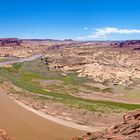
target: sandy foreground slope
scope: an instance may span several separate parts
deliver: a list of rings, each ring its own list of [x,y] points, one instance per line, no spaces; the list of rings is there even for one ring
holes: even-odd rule
[[[14,137],[18,140],[70,140],[73,136],[77,135],[81,135],[85,133],[84,132],[79,130],[64,126],[48,120],[37,115],[23,108],[11,99],[5,94],[2,92],[0,92],[0,128],[4,129],[10,136]]]

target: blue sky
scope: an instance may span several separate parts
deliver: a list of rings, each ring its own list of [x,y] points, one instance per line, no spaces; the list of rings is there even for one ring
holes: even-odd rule
[[[0,37],[7,37],[30,38],[44,38],[63,39],[68,38],[84,40],[117,40],[136,39],[140,39],[140,0],[0,0]]]

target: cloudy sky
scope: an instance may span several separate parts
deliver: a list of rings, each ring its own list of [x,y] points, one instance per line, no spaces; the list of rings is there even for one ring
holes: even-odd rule
[[[45,38],[62,39],[69,38],[81,40],[117,40],[136,39],[140,39],[140,0],[1,0],[0,16],[0,37],[8,37],[31,38]]]

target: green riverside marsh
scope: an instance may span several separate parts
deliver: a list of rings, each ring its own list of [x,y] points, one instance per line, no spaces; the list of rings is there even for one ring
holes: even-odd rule
[[[48,67],[44,62],[44,61],[40,59],[37,59],[30,62],[26,62],[13,64],[14,65],[10,68],[0,68],[0,75],[2,78],[0,82],[0,84],[3,83],[3,80],[11,81],[13,84],[34,94],[47,101],[48,99],[56,102],[60,102],[65,104],[69,106],[75,107],[80,109],[84,109],[94,111],[100,111],[102,112],[107,111],[120,112],[128,110],[132,110],[138,108],[140,108],[140,105],[136,104],[130,104],[115,102],[107,101],[103,101],[86,99],[74,96],[73,97],[74,92],[78,92],[79,88],[83,87],[85,88],[89,88],[84,85],[84,83],[89,82],[94,82],[90,79],[81,77],[78,77],[76,72],[72,71],[65,73],[65,76],[63,73],[65,72],[59,71],[49,71]],[[96,88],[92,88],[89,90],[94,90],[97,92],[101,90],[97,88]],[[112,89],[108,88],[101,91],[104,92],[109,91]],[[44,96],[39,96],[39,95],[43,95]],[[69,93],[73,92],[73,94]]]

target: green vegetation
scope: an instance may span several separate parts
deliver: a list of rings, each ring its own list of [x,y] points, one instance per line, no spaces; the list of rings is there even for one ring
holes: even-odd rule
[[[16,63],[12,65],[12,67],[7,68],[7,71],[11,72],[15,72],[13,73],[18,72],[18,70],[22,67],[22,63]]]
[[[76,93],[78,91],[80,87],[83,87],[88,88],[83,84],[86,82],[92,81],[90,79],[77,77],[77,74],[74,72],[67,73],[66,76],[63,76],[61,71],[49,71],[47,66],[46,64],[45,66],[43,61],[39,59],[29,62],[19,63],[13,65],[13,67],[9,68],[0,68],[0,76],[5,78],[6,80],[10,80],[11,82],[17,86],[22,88],[32,93],[40,98],[40,99],[45,100],[50,99],[56,102],[60,102],[68,105],[73,107],[87,109],[87,110],[102,111],[107,111],[111,110],[115,112],[117,112],[127,110],[132,110],[138,108],[140,108],[140,105],[129,104],[121,103],[106,101],[100,101],[85,99],[78,97],[73,96],[67,93],[72,91],[65,90],[65,86],[71,86]],[[49,81],[50,80],[58,80],[62,82],[58,85],[50,85],[48,84],[44,91],[44,87],[40,84],[39,85],[39,80]],[[109,89],[105,89],[103,92],[111,91],[110,87]],[[100,89],[99,89],[94,88],[91,90],[100,91]],[[51,89],[51,91],[47,91],[47,89]]]

